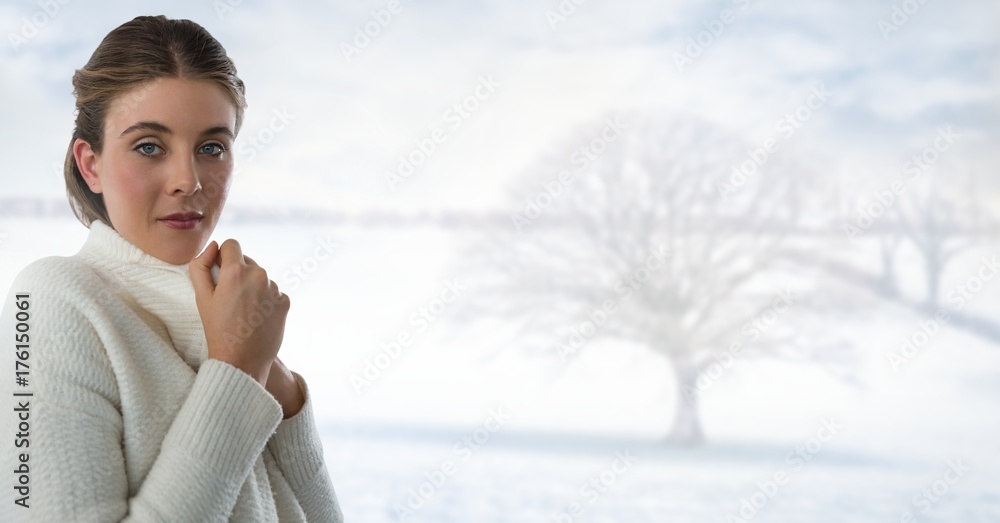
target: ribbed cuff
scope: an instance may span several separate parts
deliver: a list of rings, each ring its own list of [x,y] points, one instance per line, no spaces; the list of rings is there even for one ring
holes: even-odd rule
[[[255,462],[260,458],[267,441],[282,417],[281,407],[265,388],[243,371],[221,360],[207,359],[201,365],[187,397],[163,440],[156,464],[143,482],[141,494],[129,502],[143,505],[137,513],[144,511],[170,516],[170,521],[185,522],[225,521],[232,510],[241,488]]]
[[[298,373],[291,371],[302,390],[305,401],[300,411],[293,416],[280,422],[268,444],[282,473],[293,489],[307,488],[317,472],[325,467],[322,445],[315,422],[310,392],[304,378]]]
[[[192,455],[214,465],[220,475],[241,474],[248,471],[265,446],[269,437],[282,418],[281,406],[265,388],[248,374],[229,363],[214,359],[207,359],[201,365],[189,395],[171,430],[164,440],[164,446],[187,449]]]

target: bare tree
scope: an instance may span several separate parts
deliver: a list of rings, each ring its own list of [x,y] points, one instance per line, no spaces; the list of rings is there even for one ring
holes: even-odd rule
[[[629,115],[620,120],[621,133],[611,141],[608,129],[617,119],[613,117],[581,130],[564,146],[542,159],[526,175],[524,185],[514,192],[510,227],[482,235],[468,250],[466,274],[479,274],[475,303],[464,311],[468,317],[500,316],[519,325],[519,344],[535,338],[553,356],[567,361],[598,335],[642,344],[669,359],[675,372],[678,393],[670,442],[689,444],[703,441],[697,401],[707,370],[743,356],[764,354],[819,362],[842,363],[841,352],[814,341],[803,343],[798,323],[775,318],[792,308],[816,308],[802,292],[781,286],[783,245],[789,240],[803,203],[802,182],[808,173],[760,146],[749,146],[702,120],[682,115]]]
[[[893,208],[889,217],[902,233],[903,237],[915,245],[924,261],[925,287],[925,306],[930,309],[938,308],[941,279],[949,263],[960,253],[976,244],[976,230],[986,222],[988,214],[979,202],[979,196],[976,192],[975,178],[970,175],[966,177],[950,176],[947,182],[937,173],[932,173],[913,183],[914,187],[900,197],[900,201]]]

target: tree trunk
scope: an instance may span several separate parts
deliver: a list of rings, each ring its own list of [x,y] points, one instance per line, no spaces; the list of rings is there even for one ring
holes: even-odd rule
[[[694,446],[704,444],[704,435],[701,429],[697,407],[699,394],[696,382],[701,372],[695,369],[683,368],[677,372],[678,378],[678,390],[677,405],[673,425],[667,439],[667,443],[677,445]]]

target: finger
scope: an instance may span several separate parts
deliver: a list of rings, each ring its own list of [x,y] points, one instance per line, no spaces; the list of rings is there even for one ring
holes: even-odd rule
[[[246,255],[243,255],[244,260],[247,265],[251,265],[258,266],[257,262],[250,257]]]
[[[211,268],[217,261],[218,248],[217,243],[213,240],[205,249],[201,254],[189,262],[189,275],[196,292],[196,296],[206,294],[210,294],[214,291],[215,287],[211,273]]]
[[[245,264],[242,250],[238,242],[233,239],[228,239],[220,246],[220,255],[221,259],[220,268],[230,264]]]

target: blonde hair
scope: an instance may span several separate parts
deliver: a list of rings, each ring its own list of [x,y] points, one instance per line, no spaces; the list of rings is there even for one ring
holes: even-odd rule
[[[127,95],[126,103],[141,103],[140,86],[157,78],[166,77],[213,81],[225,89],[236,108],[235,133],[239,133],[246,104],[244,83],[237,75],[236,67],[221,44],[197,23],[184,19],[170,19],[160,16],[139,16],[111,31],[102,41],[84,67],[75,71],[72,80],[76,102],[75,126],[64,164],[64,173],[67,195],[74,214],[88,229],[94,220],[100,220],[112,227],[102,194],[92,192],[82,176],[74,156],[73,145],[78,138],[86,141],[98,155],[103,147],[105,118],[113,101]]]

